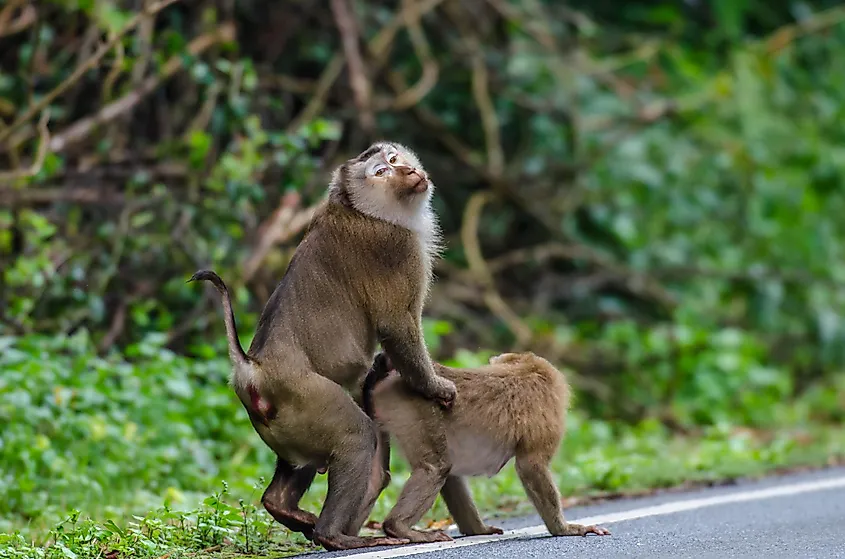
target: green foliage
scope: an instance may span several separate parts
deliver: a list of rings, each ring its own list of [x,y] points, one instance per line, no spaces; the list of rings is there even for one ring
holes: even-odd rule
[[[46,546],[31,545],[20,534],[0,535],[0,558],[43,559],[94,559],[105,555],[110,557],[157,558],[163,555],[205,557],[210,555],[227,556],[241,556],[284,557],[313,550],[313,546],[300,535],[282,535],[269,517],[257,511],[256,507],[240,500],[236,507],[223,500],[228,491],[224,484],[224,489],[205,499],[199,508],[185,512],[174,511],[167,505],[142,517],[136,515],[124,528],[109,520],[101,522],[81,518],[79,511],[71,511],[68,517],[49,532]],[[223,548],[222,553],[213,553]]]
[[[0,448],[0,519],[15,515],[34,519],[69,506],[94,505],[112,505],[119,494],[127,505],[148,507],[166,495],[178,498],[183,490],[209,491],[221,476],[253,472],[258,466],[261,441],[251,435],[249,421],[227,383],[230,366],[227,360],[190,361],[162,349],[152,335],[128,349],[138,360],[131,363],[118,356],[96,357],[87,337],[82,333],[69,338],[55,337],[3,338],[0,362],[0,422],[3,426]]]
[[[766,349],[755,337],[741,330],[729,328],[717,331],[688,324],[664,325],[644,328],[632,322],[617,321],[591,334],[598,335],[602,345],[620,357],[622,363],[637,371],[636,375],[621,375],[617,388],[631,401],[652,410],[664,407],[683,425],[704,425],[725,424],[766,426],[780,422],[778,404],[794,396],[794,382],[788,369],[766,365]]]

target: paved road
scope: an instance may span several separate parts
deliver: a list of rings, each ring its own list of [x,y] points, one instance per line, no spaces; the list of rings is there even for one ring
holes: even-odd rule
[[[770,478],[760,481],[741,482],[733,486],[619,501],[592,506],[574,507],[566,511],[567,520],[601,524],[608,527],[614,535],[603,537],[549,537],[543,528],[530,528],[542,524],[538,516],[494,522],[506,530],[505,537],[457,538],[451,543],[381,548],[351,552],[317,553],[316,558],[323,559],[345,556],[358,559],[387,559],[395,557],[412,557],[416,559],[489,559],[524,558],[529,559],[632,558],[738,558],[749,559],[810,558],[814,559],[845,558],[845,467]]]

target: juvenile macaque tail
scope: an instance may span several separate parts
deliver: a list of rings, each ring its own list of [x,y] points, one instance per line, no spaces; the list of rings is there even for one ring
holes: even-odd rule
[[[202,280],[211,282],[221,296],[230,358],[236,367],[248,367],[251,361],[244,351],[240,343],[236,327],[235,320],[228,288],[220,277],[214,272],[210,270],[200,270],[193,275],[188,281],[188,283],[195,281]]]
[[[365,412],[370,418],[374,418],[374,413],[372,396],[375,386],[389,374],[392,369],[392,364],[386,354],[382,351],[376,355],[363,383],[363,391],[362,398],[363,408]]]

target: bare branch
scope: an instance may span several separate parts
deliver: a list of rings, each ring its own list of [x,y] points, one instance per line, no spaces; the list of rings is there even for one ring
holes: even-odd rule
[[[138,61],[135,62],[132,68],[132,83],[137,86],[142,80],[146,72],[152,58],[153,48],[153,35],[156,19],[155,13],[149,13],[139,25],[137,39],[141,53]],[[143,0],[145,7],[150,4],[152,0]]]
[[[331,0],[331,7],[338,30],[341,35],[344,53],[349,73],[350,85],[352,89],[355,103],[358,110],[361,127],[368,132],[372,132],[375,122],[371,104],[371,86],[367,76],[367,71],[359,49],[359,36],[357,23],[353,14],[348,5],[347,0]]]
[[[518,346],[525,347],[533,337],[531,329],[525,324],[503,299],[495,287],[495,281],[489,270],[481,252],[478,236],[478,230],[481,212],[485,204],[489,201],[491,196],[488,191],[474,193],[466,204],[461,231],[461,238],[470,269],[476,278],[484,287],[484,300],[491,312],[502,320],[516,337]]]
[[[422,66],[422,74],[419,80],[400,94],[393,100],[391,108],[395,110],[403,110],[419,103],[433,88],[437,82],[439,74],[439,66],[432,55],[430,46],[423,31],[420,21],[420,14],[417,8],[417,0],[404,0],[404,12],[406,16],[405,21],[414,51],[419,59]]]
[[[37,12],[35,6],[29,5],[24,7],[21,14],[15,19],[11,21],[8,19],[16,6],[22,4],[19,2],[10,2],[0,13],[0,38],[18,33],[25,30],[37,21]]]
[[[59,202],[69,202],[79,204],[102,205],[113,205],[118,206],[124,204],[124,198],[122,194],[91,187],[86,188],[14,189],[8,188],[0,189],[0,206],[11,206],[17,204],[39,204]]]
[[[8,23],[11,19],[13,13],[23,2],[23,0],[10,0],[0,11],[0,37],[5,35],[5,33]]]
[[[322,109],[329,92],[332,86],[339,76],[343,66],[343,58],[342,54],[336,54],[325,68],[318,81],[314,92],[308,104],[292,121],[287,128],[288,133],[297,132],[304,124],[314,119]],[[406,17],[405,7],[391,22],[381,29],[377,35],[368,43],[368,49],[375,61],[372,69],[377,70],[383,61],[396,34]],[[419,17],[432,10],[445,0],[425,0],[417,6]]]
[[[303,209],[297,209],[300,203],[300,197],[298,193],[292,191],[283,197],[280,205],[260,231],[257,245],[243,266],[242,283],[248,283],[261,265],[272,247],[288,240],[301,231],[308,225],[322,201],[310,207]]]
[[[122,72],[125,55],[125,50],[122,43],[118,42],[115,47],[117,56],[113,63],[111,68],[105,78],[102,89],[102,102],[104,103],[109,101],[112,97],[112,95],[114,84]]]
[[[43,111],[38,123],[39,136],[40,138],[35,158],[31,166],[26,169],[8,172],[0,172],[0,183],[6,183],[17,179],[34,176],[40,172],[42,168],[49,150],[50,140],[50,134],[48,126],[50,115],[50,110],[48,108]]]
[[[15,130],[30,120],[56,99],[63,94],[90,70],[97,66],[100,61],[121,39],[141,22],[145,16],[158,12],[180,0],[161,0],[147,7],[140,13],[129,19],[122,29],[117,32],[95,51],[93,55],[75,69],[64,81],[27,109],[8,127],[0,131],[0,147],[4,144]]]
[[[109,122],[131,110],[148,95],[160,86],[162,82],[170,78],[184,66],[184,57],[180,55],[175,55],[164,64],[159,74],[148,77],[134,90],[117,100],[104,106],[95,114],[79,120],[54,137],[50,145],[51,149],[55,152],[61,151],[69,145],[86,137],[96,126]],[[200,36],[189,43],[187,50],[192,56],[197,56],[215,44],[231,40],[234,36],[235,30],[234,23],[226,22],[214,31]]]
[[[480,114],[485,136],[485,142],[487,150],[487,160],[489,173],[495,177],[502,177],[504,173],[505,163],[501,142],[498,117],[488,89],[488,75],[486,66],[483,59],[480,47],[474,49],[472,64],[472,90]]]

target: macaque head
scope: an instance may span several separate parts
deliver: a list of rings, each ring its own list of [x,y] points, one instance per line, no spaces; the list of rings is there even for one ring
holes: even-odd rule
[[[363,213],[401,225],[414,230],[418,229],[420,217],[429,212],[429,203],[434,186],[414,153],[406,147],[394,142],[376,142],[358,156],[347,161],[335,171],[330,189],[346,197],[352,206]]]
[[[380,142],[373,145],[355,159],[350,168],[352,174],[370,188],[382,190],[393,194],[399,200],[410,199],[429,198],[432,186],[426,173],[415,154],[410,150],[402,145],[390,142]]]
[[[490,357],[489,364],[494,365],[519,364],[531,364],[543,366],[548,365],[548,362],[544,359],[529,351],[516,353],[509,352]]]

